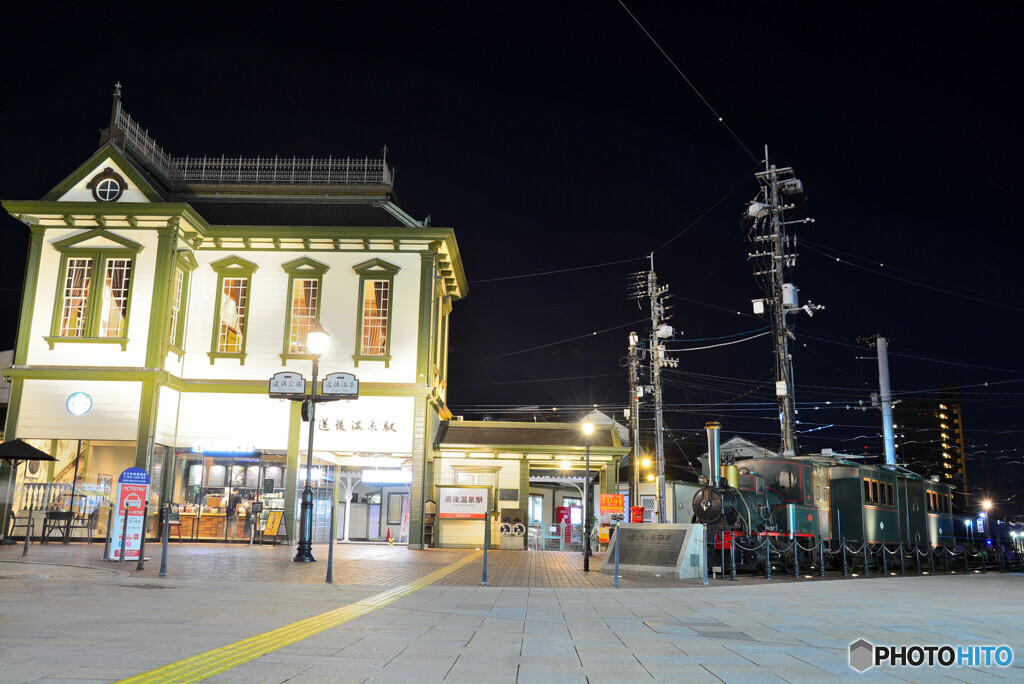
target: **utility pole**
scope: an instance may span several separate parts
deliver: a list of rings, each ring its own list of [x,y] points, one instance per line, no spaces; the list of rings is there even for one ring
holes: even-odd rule
[[[665,491],[666,493],[663,413],[661,379],[661,367],[674,367],[678,366],[678,359],[667,359],[664,345],[661,340],[672,337],[674,329],[666,323],[666,308],[662,298],[669,286],[659,287],[654,269],[654,256],[653,251],[650,256],[650,269],[648,273],[648,296],[650,300],[651,327],[650,348],[651,377],[654,395],[656,456],[658,511],[658,522],[667,522],[665,508]]]
[[[791,167],[778,168],[768,163],[767,145],[765,151],[765,171],[755,174],[762,189],[748,207],[746,215],[754,221],[748,236],[755,246],[755,251],[748,254],[748,260],[755,260],[755,275],[760,279],[766,298],[753,300],[754,312],[759,315],[767,312],[771,318],[775,352],[775,378],[782,437],[781,448],[783,454],[797,455],[796,416],[792,359],[788,344],[795,338],[792,324],[786,316],[802,310],[812,316],[815,311],[825,308],[809,301],[801,307],[798,300],[798,287],[786,281],[786,275],[796,264],[796,238],[786,234],[786,226],[793,223],[809,223],[815,220],[810,218],[793,221],[786,221],[785,212],[796,207],[784,202],[803,193],[803,186]]]
[[[632,472],[630,477],[629,496],[630,506],[639,506],[639,498],[641,449],[639,435],[639,410],[643,389],[639,381],[639,366],[640,360],[639,337],[636,332],[629,332],[629,371],[630,393],[630,433],[633,448],[631,460]]]
[[[876,335],[876,341],[878,360],[880,395],[879,399],[882,417],[885,454],[885,461],[887,465],[896,465],[893,423],[892,401],[887,354],[887,339],[880,335]]]

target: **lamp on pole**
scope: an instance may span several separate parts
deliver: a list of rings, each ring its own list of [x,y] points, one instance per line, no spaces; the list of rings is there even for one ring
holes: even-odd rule
[[[590,478],[590,452],[591,438],[594,428],[593,424],[589,420],[583,423],[582,429],[586,439],[586,450],[585,454],[586,466],[586,476],[584,486],[584,571],[589,573],[590,547],[591,519],[590,507],[591,509]]]
[[[312,383],[311,396],[307,404],[303,404],[303,410],[309,420],[309,430],[305,485],[302,493],[300,511],[299,538],[297,552],[293,559],[294,562],[312,562],[316,560],[312,554],[312,524],[313,495],[310,483],[315,429],[315,408],[317,400],[317,379],[319,358],[327,349],[329,335],[318,321],[307,333],[306,342],[307,351],[312,355]]]
[[[983,510],[982,516],[985,520],[986,541],[991,539],[991,522],[988,515],[993,503],[989,500],[983,500],[981,503]]]

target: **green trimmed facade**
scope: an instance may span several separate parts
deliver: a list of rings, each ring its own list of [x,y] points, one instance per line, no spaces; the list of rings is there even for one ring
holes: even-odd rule
[[[116,94],[114,114],[97,153],[39,201],[3,201],[3,208],[31,229],[20,325],[12,369],[3,371],[12,383],[5,438],[23,437],[65,452],[69,443],[86,440],[90,448],[79,481],[89,496],[100,494],[107,478],[132,465],[146,468],[154,478],[151,509],[166,502],[201,508],[216,492],[234,486],[258,499],[269,479],[284,502],[288,537],[293,536],[309,426],[301,420],[298,403],[268,397],[268,378],[285,370],[309,377],[311,356],[295,345],[292,318],[319,321],[331,336],[331,347],[319,360],[320,373],[347,372],[360,379],[360,399],[318,405],[314,447],[316,476],[325,499],[338,501],[340,477],[368,469],[409,472],[410,484],[368,492],[388,499],[398,488],[408,499],[408,525],[383,522],[387,500],[378,500],[382,520],[377,538],[406,528],[410,547],[423,545],[423,502],[430,498],[428,470],[440,424],[452,416],[445,406],[448,320],[454,302],[466,295],[467,286],[454,231],[415,220],[398,207],[387,163],[361,160],[305,160],[300,171],[264,160],[212,159],[202,168],[162,153],[121,108]],[[72,392],[86,392],[94,401],[91,412],[71,416],[64,404]],[[366,312],[365,285],[385,282],[386,293]],[[52,477],[74,479],[59,461]],[[118,184],[115,201],[106,201],[111,179]],[[296,281],[306,282],[305,297],[296,299]],[[390,507],[406,505],[400,496]]]

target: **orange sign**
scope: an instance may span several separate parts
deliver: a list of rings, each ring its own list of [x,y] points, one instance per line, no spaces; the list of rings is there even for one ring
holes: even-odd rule
[[[624,513],[624,495],[620,494],[600,494],[600,509],[602,513]]]

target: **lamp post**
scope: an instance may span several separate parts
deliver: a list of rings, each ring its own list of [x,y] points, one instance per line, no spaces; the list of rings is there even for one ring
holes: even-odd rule
[[[312,562],[316,560],[312,554],[312,524],[313,494],[310,483],[311,477],[315,427],[315,408],[317,400],[317,386],[318,364],[320,356],[327,350],[329,335],[318,321],[307,334],[306,345],[308,352],[313,355],[311,396],[308,405],[309,430],[305,484],[301,498],[298,549],[293,559],[294,562]]]
[[[590,547],[591,519],[590,508],[591,510],[590,479],[590,453],[591,437],[594,427],[592,423],[588,421],[583,424],[582,429],[586,437],[586,476],[584,486],[584,571],[589,573]]]
[[[980,503],[984,511],[981,515],[985,520],[986,543],[990,543],[987,541],[991,539],[991,521],[988,517],[988,514],[992,506],[991,500],[984,500]]]

